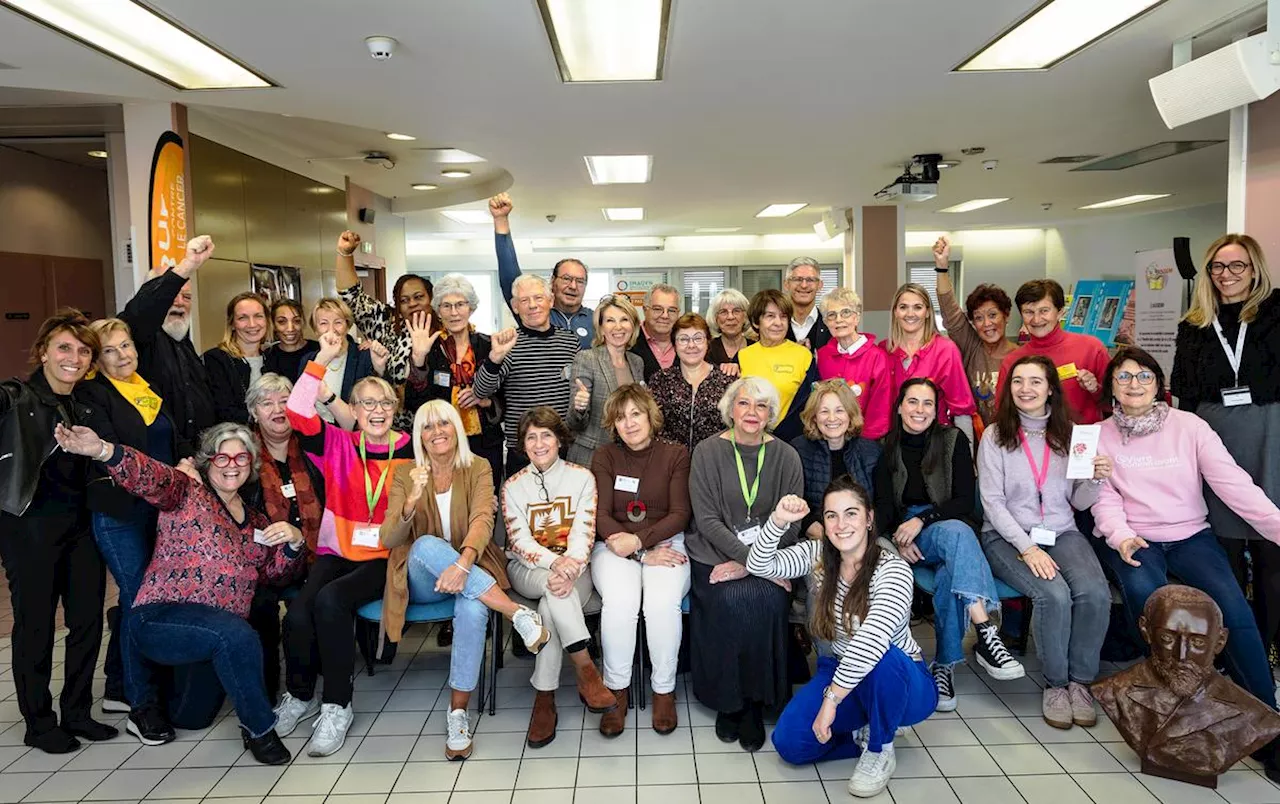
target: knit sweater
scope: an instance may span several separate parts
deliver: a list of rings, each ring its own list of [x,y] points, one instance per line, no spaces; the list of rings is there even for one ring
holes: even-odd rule
[[[836,638],[831,647],[840,661],[832,681],[844,689],[854,689],[877,665],[891,645],[898,647],[912,660],[922,661],[922,651],[910,633],[910,618],[914,584],[912,572],[908,564],[889,550],[883,550],[871,578],[868,611],[865,619],[852,618],[853,633],[844,631],[843,603],[850,586],[840,579],[834,605]],[[777,549],[784,531],[768,519],[761,536],[748,552],[747,567],[751,574],[767,578],[794,578],[811,576],[810,588],[815,596],[822,583],[820,568],[822,541],[806,540],[782,550]]]
[[[939,292],[937,296],[948,338],[952,339],[960,350],[965,368],[979,413],[985,422],[993,422],[995,417],[995,391],[1003,358],[1017,348],[1016,344],[1003,337],[992,351],[979,335],[958,301],[955,291]]]
[[[663,415],[664,424],[659,438],[683,446],[691,452],[703,440],[717,434],[725,429],[717,405],[734,378],[724,374],[715,363],[695,392],[692,386],[684,377],[679,363],[654,374],[647,384]]]
[[[650,548],[685,531],[691,515],[689,488],[690,460],[688,450],[679,445],[655,441],[643,450],[635,450],[615,444],[603,445],[594,452],[591,468],[599,498],[596,528],[597,535],[602,540],[620,532],[632,533],[640,538],[643,548]],[[644,504],[644,520],[632,523],[627,514],[627,507],[633,500]],[[638,488],[634,493],[618,489],[620,478],[638,479]]]
[[[1090,480],[1070,480],[1066,479],[1067,457],[1050,450],[1048,470],[1043,488],[1038,493],[1031,467],[1022,446],[1007,451],[996,442],[999,432],[998,426],[990,424],[978,448],[978,474],[984,518],[983,531],[996,531],[1021,554],[1034,545],[1029,533],[1032,527],[1042,526],[1059,533],[1076,530],[1074,509],[1086,510],[1097,500],[1099,487]],[[1038,470],[1043,467],[1046,428],[1048,416],[1034,417],[1021,414],[1022,427]]]
[[[878,346],[874,335],[862,334],[863,341],[855,341],[849,353],[843,352],[837,339],[833,339],[817,350],[816,357],[819,377],[823,380],[836,378],[845,380],[858,400],[864,421],[862,436],[874,440],[880,439],[888,432],[895,393],[888,356],[884,350]]]
[[[1090,393],[1080,384],[1078,376],[1070,377],[1062,381],[1063,395],[1076,423],[1087,424],[1097,423],[1102,419],[1099,405],[1103,392],[1102,385],[1110,358],[1107,349],[1095,336],[1066,332],[1059,327],[1043,338],[1032,337],[1028,342],[1006,355],[1001,364],[997,388],[997,399],[1014,362],[1024,356],[1035,355],[1048,357],[1059,370],[1073,363],[1077,371],[1086,370],[1094,374],[1099,384],[1098,392]]]
[[[319,531],[318,553],[338,555],[352,561],[364,561],[388,557],[389,551],[384,546],[370,547],[354,544],[356,528],[379,527],[386,517],[388,495],[397,466],[413,460],[412,438],[408,433],[400,433],[389,456],[386,443],[366,445],[367,467],[360,454],[361,433],[347,431],[323,421],[316,412],[315,402],[325,370],[324,365],[309,361],[288,399],[287,414],[304,450],[320,468],[325,479],[325,508]],[[385,483],[371,510],[366,495],[367,488],[374,489],[385,474]]]
[[[1097,533],[1115,548],[1131,537],[1140,536],[1149,542],[1174,542],[1184,540],[1209,527],[1207,510],[1202,491],[1202,481],[1207,483],[1220,499],[1268,540],[1280,544],[1280,511],[1230,456],[1218,435],[1202,419],[1191,413],[1172,408],[1159,432],[1125,441],[1113,417],[1103,422],[1098,453],[1112,456],[1115,466],[1111,480],[1102,487],[1093,509]]]
[[[571,394],[569,378],[574,359],[579,350],[579,337],[572,332],[552,326],[542,332],[521,326],[516,343],[500,364],[487,357],[477,369],[473,389],[475,396],[484,399],[500,397],[503,404],[503,424],[508,448],[523,451],[518,439],[519,422],[527,411],[539,406],[551,406],[563,419],[567,418]]]
[[[1178,399],[1179,408],[1193,413],[1201,402],[1222,403],[1221,390],[1238,385],[1249,386],[1252,404],[1259,405],[1280,401],[1280,372],[1275,371],[1280,362],[1280,292],[1274,291],[1261,303],[1255,319],[1247,326],[1238,382],[1213,325],[1196,327],[1184,321],[1178,325],[1175,356],[1170,379],[1170,390]],[[1240,318],[1243,302],[1219,305],[1218,318],[1228,345],[1234,349],[1240,327]]]
[[[286,547],[267,547],[253,542],[254,531],[270,524],[262,513],[245,505],[245,523],[236,522],[218,495],[208,486],[195,483],[186,475],[127,446],[118,446],[106,466],[115,482],[159,510],[156,544],[133,605],[138,606],[155,603],[195,603],[220,609],[247,618],[257,585],[263,580],[276,586],[296,576],[304,566],[302,552]]]
[[[507,533],[507,555],[531,568],[550,569],[555,560],[563,555],[584,562],[588,561],[596,533],[597,488],[591,472],[583,467],[558,459],[543,473],[532,463],[507,480],[502,489],[502,504]]]

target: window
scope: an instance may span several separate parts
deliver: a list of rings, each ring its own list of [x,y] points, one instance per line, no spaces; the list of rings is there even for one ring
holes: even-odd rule
[[[726,278],[726,271],[722,269],[705,269],[701,270],[685,269],[683,273],[683,310],[687,312],[696,312],[705,317],[712,296],[724,289]]]
[[[936,282],[937,273],[933,262],[907,262],[908,282],[920,285],[926,289],[929,295],[929,299],[935,312],[935,318],[937,330],[945,332],[943,320],[937,295]],[[960,264],[957,260],[949,264],[953,282],[959,289],[960,273]]]
[[[817,298],[818,303],[829,293],[840,286],[840,279],[841,269],[838,267],[822,267],[820,274],[823,284],[823,288]]]

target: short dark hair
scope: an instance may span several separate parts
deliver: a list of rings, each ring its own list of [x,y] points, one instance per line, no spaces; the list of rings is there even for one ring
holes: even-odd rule
[[[760,329],[759,323],[766,311],[768,304],[774,304],[790,320],[795,309],[789,298],[778,289],[768,288],[756,293],[751,299],[747,313],[749,323],[756,329]]]
[[[572,263],[578,264],[583,267],[584,272],[589,274],[589,270],[586,264],[580,260],[575,258],[567,258],[557,261],[554,266],[551,277],[554,279],[558,278],[560,267],[565,264]]]
[[[270,316],[273,320],[280,308],[287,307],[291,309],[301,318],[305,319],[305,317],[301,303],[299,301],[286,297],[282,297],[275,300],[270,306]]]
[[[521,417],[518,427],[518,438],[522,451],[524,441],[530,428],[537,427],[550,430],[556,437],[562,447],[568,446],[572,442],[572,437],[565,423],[555,409],[549,406],[539,406],[529,410]]]
[[[1134,346],[1122,346],[1114,355],[1108,365],[1104,376],[1102,388],[1104,394],[1111,394],[1115,398],[1112,392],[1114,377],[1123,363],[1128,360],[1136,362],[1141,368],[1152,371],[1155,376],[1155,401],[1163,401],[1166,397],[1165,375],[1161,367],[1154,357],[1144,350]]]
[[[992,284],[979,284],[966,298],[966,310],[968,318],[972,319],[977,309],[987,302],[995,304],[999,311],[1007,317],[1012,313],[1012,303],[1006,292],[999,286]]]
[[[1047,297],[1051,300],[1055,307],[1060,310],[1065,307],[1065,293],[1061,284],[1054,280],[1045,278],[1027,281],[1020,286],[1015,296],[1015,303],[1020,312],[1024,305],[1033,304]]]
[[[709,325],[705,318],[699,314],[694,312],[690,312],[685,314],[678,318],[673,327],[673,332],[677,332],[683,329],[695,329],[702,332],[709,342],[712,337]]]
[[[100,352],[100,339],[97,331],[92,328],[92,324],[82,311],[69,307],[62,307],[42,323],[30,351],[30,364],[35,367],[39,367],[43,356],[53,338],[61,332],[66,332],[91,349],[90,366],[97,362]]]

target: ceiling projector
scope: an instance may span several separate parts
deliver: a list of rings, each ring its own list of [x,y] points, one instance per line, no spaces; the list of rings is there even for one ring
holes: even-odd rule
[[[915,155],[904,167],[904,173],[892,183],[876,193],[874,197],[878,201],[894,203],[909,203],[927,201],[937,196],[939,176],[938,162],[942,161],[942,156],[938,154]]]

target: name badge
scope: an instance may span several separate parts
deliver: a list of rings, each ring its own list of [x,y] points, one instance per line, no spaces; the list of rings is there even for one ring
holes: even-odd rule
[[[435,385],[446,388],[450,387],[451,383],[451,373],[444,371],[437,371],[433,373],[433,381]]]
[[[253,534],[253,541],[257,544],[267,546],[269,546],[263,530],[255,528]]]
[[[1252,404],[1251,392],[1249,386],[1236,386],[1238,387],[1227,388],[1222,390],[1223,406],[1230,407],[1248,405]]]
[[[294,483],[291,482],[286,484],[282,484],[281,489],[282,494],[285,498],[292,499],[296,497],[296,492]]]
[[[742,544],[749,546],[753,545],[759,538],[762,533],[761,525],[755,524],[744,525],[744,526],[737,530],[736,536]]]
[[[618,476],[615,480],[614,490],[619,491],[633,493],[638,492],[639,482],[639,478],[624,476]]]
[[[381,548],[379,527],[364,527],[355,529],[353,534],[352,541],[353,545],[358,546],[376,549]]]
[[[1035,544],[1044,547],[1051,547],[1055,545],[1057,533],[1044,527],[1036,526],[1031,529],[1030,536]]]
[[[588,330],[584,327],[579,327],[576,329],[576,333],[580,338],[584,338],[588,336]]]
[[[1077,377],[1079,373],[1077,367],[1074,363],[1069,363],[1057,367],[1058,376],[1060,381],[1064,381],[1071,378]]]

